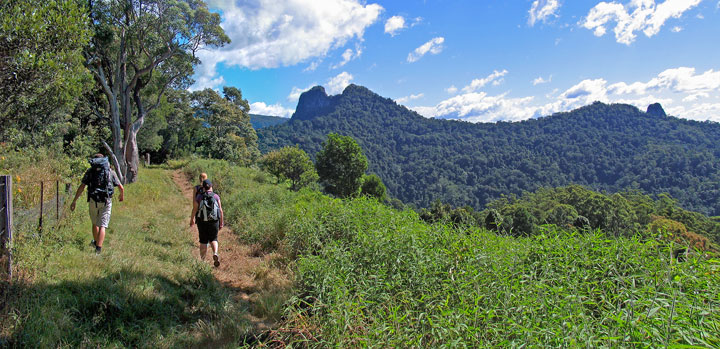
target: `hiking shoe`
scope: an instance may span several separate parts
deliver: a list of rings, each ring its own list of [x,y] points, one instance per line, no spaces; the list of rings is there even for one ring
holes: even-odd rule
[[[96,244],[95,240],[91,240],[90,244],[88,244],[92,247],[97,247]]]
[[[219,257],[216,253],[214,256],[213,254],[214,265],[215,267],[219,267],[220,265]]]

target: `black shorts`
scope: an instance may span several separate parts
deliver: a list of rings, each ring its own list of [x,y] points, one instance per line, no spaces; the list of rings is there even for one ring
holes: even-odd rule
[[[199,235],[199,242],[202,244],[207,244],[213,241],[217,241],[217,239],[219,228],[219,221],[198,221],[197,224]]]

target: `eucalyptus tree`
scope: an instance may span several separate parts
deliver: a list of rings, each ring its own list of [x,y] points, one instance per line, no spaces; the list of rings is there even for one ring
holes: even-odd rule
[[[105,144],[113,154],[113,159],[123,182],[133,182],[137,180],[139,157],[136,137],[144,122],[146,114],[159,105],[163,95],[168,88],[185,88],[190,85],[194,66],[200,62],[196,54],[202,48],[222,46],[230,41],[220,26],[220,14],[210,12],[202,0],[89,0],[88,9],[94,34],[85,52],[86,66],[92,72],[97,87],[105,97],[105,105],[96,107],[96,114],[107,119],[112,135],[112,148]]]

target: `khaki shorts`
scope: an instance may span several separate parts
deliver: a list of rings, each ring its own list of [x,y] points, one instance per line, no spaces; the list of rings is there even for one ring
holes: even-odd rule
[[[96,226],[107,228],[109,224],[111,213],[112,202],[109,200],[107,204],[103,202],[98,203],[91,199],[88,203],[90,217],[93,225]]]

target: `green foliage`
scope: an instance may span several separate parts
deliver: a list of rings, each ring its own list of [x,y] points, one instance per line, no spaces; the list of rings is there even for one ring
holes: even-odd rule
[[[317,181],[318,177],[313,164],[308,155],[302,150],[297,147],[285,147],[278,150],[269,152],[263,156],[260,162],[265,170],[282,180],[291,180],[291,189],[296,191]]]
[[[484,216],[491,217],[485,220],[485,228],[492,229],[491,223],[498,219],[504,222],[509,218],[512,233],[522,235],[532,235],[539,231],[541,224],[551,224],[563,228],[600,229],[611,235],[631,237],[636,233],[648,234],[657,229],[648,227],[654,217],[662,217],[678,222],[693,232],[711,238],[715,244],[720,244],[720,224],[701,214],[679,208],[676,201],[663,194],[656,200],[637,191],[622,192],[611,195],[596,192],[578,185],[557,188],[542,188],[533,193],[526,193],[518,198],[513,197],[500,199],[489,204]]]
[[[258,129],[276,125],[284,123],[290,120],[284,117],[271,116],[255,114],[249,114],[251,123],[254,129]]]
[[[360,193],[365,196],[372,197],[377,199],[381,202],[383,202],[387,199],[386,188],[380,177],[375,174],[371,174],[369,175],[364,175],[361,180],[362,184],[361,183]]]
[[[319,177],[325,188],[328,193],[341,197],[347,197],[355,195],[358,191],[361,185],[362,177],[368,166],[368,161],[363,153],[361,148],[352,137],[332,133],[327,135],[327,139],[323,144],[323,148],[316,155],[316,166]]]
[[[536,346],[571,347],[630,347],[690,345],[712,347],[720,345],[716,327],[720,320],[720,261],[693,255],[684,263],[674,262],[674,242],[619,236],[594,230],[584,234],[540,227],[536,235],[524,237],[505,236],[460,224],[425,224],[413,210],[397,211],[366,197],[339,200],[305,190],[296,193],[272,184],[257,171],[238,168],[216,160],[191,160],[186,171],[194,177],[202,169],[223,186],[223,206],[234,230],[247,242],[261,244],[265,252],[282,252],[284,263],[295,272],[297,287],[292,298],[285,300],[284,320],[265,344],[282,342],[290,346],[333,347],[379,346],[398,347],[431,347],[454,346],[493,347]],[[570,208],[559,206],[559,217],[572,215]],[[447,212],[449,206],[438,203],[434,209]],[[275,308],[280,301],[270,299],[268,307]]]
[[[680,207],[710,215],[720,215],[720,125],[713,122],[698,122],[673,117],[659,118],[645,113],[630,105],[609,105],[597,103],[569,112],[520,122],[472,123],[424,118],[389,99],[383,98],[360,86],[351,85],[340,95],[327,97],[324,93],[297,107],[303,114],[287,123],[258,130],[260,148],[263,152],[289,145],[297,145],[311,155],[319,151],[326,134],[333,132],[353,137],[362,148],[369,161],[369,171],[379,175],[387,187],[389,195],[420,207],[429,207],[435,199],[460,207],[468,205],[480,211],[488,203],[502,196],[534,191],[541,187],[554,187],[578,184],[597,190],[612,193],[630,189],[638,189],[647,194],[668,193],[678,200]]]
[[[0,3],[0,41],[3,45],[0,54],[0,141],[13,143],[19,146],[46,146],[63,138],[63,130],[71,122],[70,115],[83,90],[90,81],[88,73],[83,66],[82,48],[88,43],[91,32],[82,6],[76,0],[50,0],[41,2],[26,0],[7,0]]]
[[[203,121],[204,128],[198,141],[200,147],[195,149],[198,153],[211,158],[228,160],[243,165],[248,165],[252,163],[258,158],[259,154],[257,147],[257,137],[255,131],[250,124],[248,114],[249,106],[247,100],[242,99],[241,91],[234,87],[224,87],[224,98],[212,89],[207,89],[191,93],[191,104],[194,117]]]

